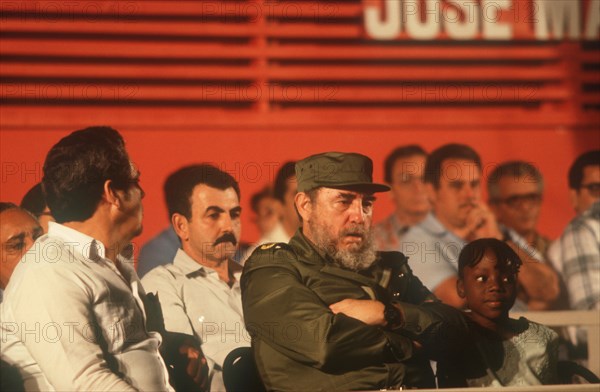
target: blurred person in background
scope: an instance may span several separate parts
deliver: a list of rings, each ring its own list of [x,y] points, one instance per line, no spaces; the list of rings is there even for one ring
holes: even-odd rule
[[[273,196],[271,188],[265,186],[262,190],[252,195],[250,202],[251,208],[254,214],[253,221],[257,226],[260,236],[262,237],[273,230],[280,220],[280,210],[279,205]]]
[[[273,188],[273,196],[276,202],[279,219],[271,230],[263,235],[254,245],[247,250],[246,255],[247,259],[257,247],[265,243],[288,242],[300,226],[299,218],[294,205],[294,198],[296,194],[297,186],[297,181],[295,171],[295,161],[288,161],[283,164],[278,171],[275,177]]]
[[[600,150],[593,150],[580,155],[573,163],[568,174],[569,194],[572,205],[577,215],[567,226],[560,237],[551,246],[549,252],[549,258],[564,280],[568,290],[570,305],[572,309],[583,310],[600,309]]]
[[[532,164],[522,161],[509,161],[496,166],[488,176],[487,187],[490,207],[500,224],[500,230],[514,242],[523,241],[538,252],[541,260],[547,260],[547,251],[551,241],[537,230],[537,226],[543,198],[544,184],[541,172]]]
[[[417,145],[407,145],[398,147],[387,156],[384,163],[384,179],[391,189],[391,196],[395,208],[394,212],[374,227],[374,235],[379,250],[400,251],[402,237],[410,227],[422,221],[430,210],[430,205],[425,188],[423,177],[427,154],[423,148]]]
[[[464,307],[465,301],[455,292],[458,279],[458,256],[461,250],[468,242],[481,238],[504,238],[492,212],[482,200],[481,189],[481,180],[482,166],[481,159],[475,150],[464,144],[447,144],[430,153],[425,166],[425,181],[429,199],[432,204],[432,212],[420,223],[412,227],[405,236],[402,243],[402,252],[409,257],[409,263],[414,272],[433,293],[444,302],[458,308]],[[549,266],[535,260],[526,253],[530,250],[509,241],[507,242],[524,261],[519,277],[519,301],[520,310],[525,310],[526,305],[536,309],[547,308],[555,301],[560,292],[557,274]]]
[[[1,254],[0,275],[0,302],[2,302],[3,292],[7,285],[14,269],[23,256],[31,247],[37,238],[43,234],[42,228],[33,216],[27,211],[12,203],[6,202],[0,202],[0,250]]]

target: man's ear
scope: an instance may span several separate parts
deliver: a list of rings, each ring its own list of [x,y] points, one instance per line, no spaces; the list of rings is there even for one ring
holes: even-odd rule
[[[171,222],[175,232],[179,238],[183,241],[189,240],[189,228],[188,221],[186,217],[178,213],[174,213],[171,218]]]
[[[459,297],[464,299],[465,297],[464,282],[463,280],[459,278],[456,283],[456,287],[457,291]]]
[[[299,214],[304,222],[308,221],[309,218],[312,211],[312,204],[310,199],[305,192],[298,192],[295,197],[295,204]]]
[[[112,180],[107,180],[104,182],[103,191],[103,198],[106,202],[115,206],[118,208],[121,206],[121,198],[114,188]]]
[[[578,202],[579,198],[578,197],[578,190],[574,189],[569,189],[569,199],[571,203],[572,206],[577,213],[579,213]]]

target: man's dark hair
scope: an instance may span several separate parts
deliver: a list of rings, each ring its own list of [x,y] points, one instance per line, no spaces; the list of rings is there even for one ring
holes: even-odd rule
[[[516,275],[518,274],[522,262],[518,255],[503,241],[493,238],[482,238],[471,242],[464,247],[460,253],[458,261],[458,273],[461,280],[464,276],[464,270],[465,266],[474,267],[481,261],[488,250],[495,255],[499,269],[503,270],[507,270]]]
[[[95,211],[102,197],[104,184],[108,180],[112,180],[114,189],[125,190],[131,186],[132,178],[132,169],[122,136],[112,128],[104,126],[97,126],[76,131],[65,137],[52,147],[47,156],[43,167],[44,175],[42,184],[47,203],[55,220],[59,223],[74,221],[83,221],[91,217]]]
[[[296,175],[295,170],[296,161],[288,161],[282,165],[277,173],[274,181],[273,192],[273,197],[278,200],[285,204],[285,195],[288,188],[289,179]]]
[[[43,213],[47,206],[44,194],[43,193],[42,186],[41,182],[34,185],[24,196],[19,206],[27,210],[36,216],[39,216]]]
[[[427,154],[421,146],[417,145],[405,145],[407,146],[402,146],[395,149],[385,158],[384,165],[384,181],[389,184],[393,183],[392,173],[394,165],[397,160],[412,156],[427,156]]]
[[[469,161],[475,163],[480,170],[482,169],[481,159],[475,150],[466,145],[460,144],[446,144],[431,152],[427,158],[425,167],[424,182],[426,183],[430,183],[438,188],[440,184],[442,166],[444,161],[451,159]]]
[[[272,197],[272,193],[271,189],[267,186],[252,195],[250,201],[251,208],[254,213],[258,213],[259,204],[263,199]]]
[[[16,204],[9,202],[0,202],[0,213],[4,212],[4,211],[13,209],[17,209],[19,208]]]
[[[169,217],[176,213],[183,215],[189,220],[192,218],[191,197],[195,187],[200,184],[204,184],[213,188],[224,190],[230,188],[234,188],[239,200],[240,196],[240,189],[236,180],[229,174],[211,165],[205,164],[196,164],[181,168],[169,175],[164,185],[164,192],[169,213]]]
[[[543,177],[540,171],[533,164],[523,161],[508,161],[495,167],[488,177],[487,185],[488,195],[491,201],[497,201],[500,196],[499,183],[500,179],[507,177],[518,179],[535,183],[538,187],[539,194],[543,193],[544,186]]]
[[[600,150],[592,150],[587,152],[580,155],[574,162],[571,166],[569,170],[568,176],[569,188],[572,189],[577,190],[581,187],[583,179],[584,171],[585,167],[590,166],[600,166]]]

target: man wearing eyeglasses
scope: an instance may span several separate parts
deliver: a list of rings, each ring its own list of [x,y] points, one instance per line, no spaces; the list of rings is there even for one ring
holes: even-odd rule
[[[432,204],[432,212],[420,223],[412,227],[403,239],[401,250],[409,259],[410,267],[429,289],[442,301],[457,308],[464,307],[464,299],[458,296],[456,288],[458,277],[458,269],[457,262],[460,251],[468,242],[481,238],[493,238],[504,239],[517,252],[524,262],[519,275],[519,305],[526,304],[536,309],[540,309],[553,302],[559,295],[559,281],[555,272],[548,266],[531,258],[528,253],[529,249],[506,238],[501,231],[494,215],[482,199],[481,188],[482,162],[477,152],[468,146],[460,144],[447,144],[431,152],[425,164],[425,183],[429,199]],[[519,306],[517,310],[524,310],[525,306]]]
[[[585,310],[600,309],[600,163],[600,150],[592,150],[581,155],[577,158],[571,167],[568,174],[570,198],[577,215],[568,225],[559,239],[552,244],[549,250],[549,257],[555,267],[562,275],[568,290],[571,309]]]
[[[488,176],[487,186],[490,208],[496,217],[505,236],[517,242],[522,241],[537,251],[539,260],[545,260],[550,240],[536,230],[541,207],[544,184],[542,175],[538,169],[530,163],[522,161],[510,161],[498,165]]]

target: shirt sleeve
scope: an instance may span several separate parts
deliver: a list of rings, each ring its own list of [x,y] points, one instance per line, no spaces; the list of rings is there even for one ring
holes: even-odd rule
[[[189,319],[185,311],[185,305],[177,287],[177,283],[175,278],[165,267],[158,267],[150,272],[142,278],[142,285],[146,292],[152,292],[157,294],[161,307],[164,320],[165,329],[168,331],[194,336],[194,332]]]
[[[196,337],[200,342],[201,338],[194,331],[189,318],[186,312],[186,307],[182,297],[175,277],[164,267],[157,267],[142,278],[142,285],[147,292],[151,292],[156,293],[160,304],[164,320],[165,331],[172,332]],[[214,374],[215,363],[215,359],[208,355],[207,350],[203,350],[209,369],[209,377],[212,378]]]
[[[104,338],[103,334],[118,333],[114,331],[98,330],[92,308],[94,294],[83,280],[64,266],[41,265],[30,269],[21,278],[18,289],[11,298],[10,309],[18,323],[20,338],[48,380],[56,390],[106,390],[135,391],[136,389],[111,370],[99,341]]]
[[[569,299],[572,308],[581,310],[598,309],[600,304],[600,259],[600,245],[598,235],[582,218],[571,223],[557,242],[552,245],[549,253],[552,263],[561,272],[569,293]]]

